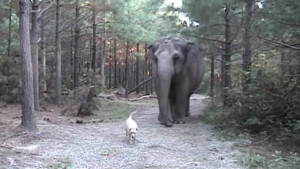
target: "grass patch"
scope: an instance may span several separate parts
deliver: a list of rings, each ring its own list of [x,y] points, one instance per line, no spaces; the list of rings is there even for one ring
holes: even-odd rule
[[[110,120],[124,119],[127,118],[131,111],[131,108],[129,104],[121,103],[113,103],[113,105],[110,109],[111,113]]]
[[[148,99],[142,99],[137,101],[137,103],[148,104],[158,104],[158,102],[157,98],[152,98]]]
[[[300,163],[300,158],[296,153],[292,153],[286,157],[283,157],[283,156],[280,151],[275,151],[275,153],[271,155],[272,156],[268,158],[260,155],[259,154],[250,152],[251,153],[245,153],[241,159],[240,159],[242,164],[248,168],[252,169],[256,168],[271,169],[299,169]]]
[[[232,120],[230,120],[230,117],[223,112],[227,112],[220,106],[215,103],[211,102],[212,103],[208,103],[208,105],[204,111],[204,112],[201,118],[205,123],[213,125],[213,128],[215,132],[215,134],[220,140],[229,141],[235,140],[238,139],[243,139],[248,137],[248,133],[246,131],[242,131],[237,128],[237,124]]]
[[[218,139],[228,141],[232,141],[232,140],[236,141],[245,140],[255,140],[255,137],[260,136],[259,138],[266,138],[268,137],[267,133],[260,133],[255,135],[249,134],[250,132],[243,128],[240,123],[238,123],[236,119],[232,117],[231,110],[225,110],[222,106],[212,102],[211,101],[205,109],[201,119],[206,123],[213,125],[214,132]],[[267,152],[263,153],[264,150],[259,150],[259,152],[255,153],[249,147],[244,154],[240,157],[240,161],[246,168],[273,169],[299,169],[300,163],[300,159],[299,154],[295,153],[281,153],[280,151],[276,151],[273,153]],[[265,155],[259,155],[263,154]]]
[[[50,169],[68,169],[73,168],[72,162],[70,160],[66,159],[64,160],[60,160],[56,162],[50,164],[45,168]]]
[[[103,119],[105,123],[105,121],[116,121],[126,119],[133,109],[131,105],[125,102],[111,101],[105,99],[101,99],[100,102],[101,103],[100,110],[95,113],[95,118]]]

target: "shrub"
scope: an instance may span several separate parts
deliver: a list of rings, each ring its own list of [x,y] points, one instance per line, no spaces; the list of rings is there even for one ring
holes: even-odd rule
[[[248,90],[244,92],[240,89],[236,89],[231,90],[229,98],[234,109],[236,110],[234,116],[240,127],[248,130],[253,133],[266,132],[282,140],[289,138],[300,139],[299,135],[300,131],[300,79],[296,76],[285,76],[274,72],[258,71],[257,75],[253,78]]]

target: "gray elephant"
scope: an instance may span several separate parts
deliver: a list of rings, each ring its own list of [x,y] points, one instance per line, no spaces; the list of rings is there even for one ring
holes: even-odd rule
[[[184,118],[190,115],[189,108],[190,101],[190,97],[197,88],[202,80],[204,73],[204,62],[202,57],[200,48],[194,44],[189,42],[184,39],[176,37],[165,37],[158,41],[154,44],[149,47],[149,53],[148,55],[155,64],[156,66],[156,91],[159,104],[159,115],[158,119],[164,126],[171,127],[173,123],[185,123]]]

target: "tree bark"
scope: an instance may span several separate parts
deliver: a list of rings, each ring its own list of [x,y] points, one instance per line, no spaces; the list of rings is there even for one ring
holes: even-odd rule
[[[47,91],[47,79],[46,58],[46,45],[45,30],[44,31],[45,25],[45,23],[44,16],[45,18],[44,13],[41,19],[41,51],[42,55],[41,59],[42,63],[42,82],[41,80],[43,88],[42,90],[44,91]]]
[[[224,92],[223,90],[224,96],[224,105],[227,106],[228,106],[228,99],[229,95],[228,91],[231,87],[231,31],[229,13],[230,15],[230,6],[228,5],[226,5],[225,14],[225,45],[224,52],[225,50],[224,61],[225,61],[224,68]]]
[[[29,8],[31,4],[30,0],[19,0],[20,16],[20,49],[21,53],[22,69],[22,93],[21,104],[22,112],[21,125],[25,130],[32,131],[36,130],[36,126],[34,104],[33,78],[32,62],[30,44],[30,40],[29,19],[30,15],[29,14]]]
[[[223,89],[225,85],[225,55],[222,54],[221,57],[221,68],[220,66],[221,72],[221,84],[220,85],[221,89]]]
[[[124,85],[126,90],[125,97],[128,97],[128,93],[129,83],[128,79],[129,73],[129,65],[128,61],[129,57],[129,40],[127,40],[126,44],[126,48],[125,63],[125,67],[124,82],[125,84]]]
[[[243,82],[243,90],[246,91],[248,90],[249,85],[251,82],[251,53],[252,55],[251,46],[251,34],[250,36],[252,18],[254,5],[255,2],[251,0],[247,0],[246,2],[245,17],[245,26],[244,43],[244,47],[243,64],[244,79]]]
[[[74,87],[78,87],[79,85],[79,64],[78,66],[79,58],[79,48],[80,32],[79,21],[80,13],[79,0],[76,0],[75,5],[76,6],[75,13],[75,26],[74,30],[75,34],[74,45],[74,76]]]
[[[92,27],[93,29],[92,46],[92,61],[91,66],[94,72],[95,72],[96,68],[96,49],[97,51],[96,46],[96,2],[97,1],[93,0],[92,9],[93,13],[92,17],[93,23]]]
[[[35,110],[39,110],[40,109],[39,96],[39,71],[38,67],[39,63],[38,55],[38,51],[39,27],[39,11],[40,9],[39,4],[39,0],[33,0],[32,5],[32,20],[31,39],[31,50],[32,58],[33,74],[34,92],[34,100]]]
[[[140,61],[139,56],[139,43],[137,43],[137,50],[136,65],[136,79],[135,83],[136,81],[135,85],[138,86],[139,82],[139,61],[140,63],[139,59]],[[136,88],[136,92],[138,95],[139,91],[139,87]]]
[[[214,78],[215,80],[214,73],[214,55],[212,55],[211,58],[211,76],[210,91],[210,96],[213,97],[214,97],[214,90],[215,85],[214,81],[215,83]]]
[[[120,60],[118,67],[118,73],[119,87],[120,85],[124,86],[122,79],[122,74],[121,70],[122,68],[122,64]]]
[[[9,26],[8,39],[7,54],[8,57],[10,57],[11,43],[11,24],[12,18],[11,20],[12,14],[12,5],[13,1],[12,0],[10,1],[9,16]]]
[[[149,65],[148,67],[149,63],[147,56],[148,50],[147,52],[148,47],[146,42],[144,48],[145,46],[145,57],[144,55],[145,59],[145,69],[144,67],[145,71],[144,70],[145,75],[144,73],[145,78],[144,80],[148,78],[149,76]],[[148,95],[150,94],[149,89],[149,83],[146,83],[145,86],[145,94]]]
[[[74,47],[73,49],[74,42],[73,44],[74,36],[73,31],[70,31],[70,73],[71,79],[74,83]],[[71,24],[71,29],[73,28],[73,24]],[[74,88],[74,85],[73,86]]]
[[[109,81],[109,88],[112,88],[112,79],[110,78],[112,78],[111,74],[112,76],[112,45],[111,47],[112,43],[110,43],[109,50],[109,73],[108,77]]]
[[[62,101],[62,89],[61,82],[62,84],[61,71],[61,38],[60,31],[61,13],[61,0],[57,0],[56,9],[56,46],[55,54],[56,56],[56,77],[55,94],[55,103],[58,105],[60,105]]]
[[[100,71],[101,75],[101,87],[102,89],[105,88],[105,70],[106,54],[106,41],[104,38],[103,42],[102,47],[101,64],[101,73]],[[104,37],[105,39],[105,34]]]
[[[119,87],[117,85],[117,42],[115,37],[114,40],[114,88],[115,88]]]

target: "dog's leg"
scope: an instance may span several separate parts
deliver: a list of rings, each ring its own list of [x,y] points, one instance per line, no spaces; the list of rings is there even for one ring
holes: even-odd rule
[[[132,144],[131,134],[129,134],[129,143]]]

